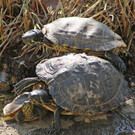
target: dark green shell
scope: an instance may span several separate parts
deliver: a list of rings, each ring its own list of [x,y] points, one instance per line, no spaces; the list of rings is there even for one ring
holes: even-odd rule
[[[120,47],[123,45],[126,46],[121,37],[117,34],[110,30],[108,26],[95,20],[91,18],[72,17],[67,17],[65,18],[61,18],[54,21],[44,26],[43,30],[44,36],[52,42],[58,45],[66,45],[72,48],[76,47],[83,50],[84,49],[94,50],[99,51],[107,51],[115,48]]]
[[[109,62],[100,58],[93,56],[89,56],[85,54],[76,54],[72,53],[63,56],[52,58],[44,62],[39,63],[36,68],[36,72],[40,79],[45,80],[46,80],[49,86],[49,92],[53,98],[56,103],[57,104],[63,108],[72,112],[77,112],[81,114],[96,114],[100,112],[106,112],[117,107],[123,102],[125,101],[125,96],[127,87],[127,83],[124,79],[124,75],[120,72]]]
[[[10,115],[12,112],[12,114],[19,110],[24,104],[24,102],[28,102],[29,101],[28,96],[29,96],[29,92],[25,92],[24,94],[18,96],[10,103],[5,106],[3,110],[4,115]]]

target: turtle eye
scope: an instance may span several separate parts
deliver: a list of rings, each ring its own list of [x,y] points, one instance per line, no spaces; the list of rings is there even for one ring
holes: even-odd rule
[[[43,38],[44,36],[42,32],[43,31],[35,31],[35,34],[33,38],[34,41],[38,41],[43,42]]]
[[[33,104],[38,104],[47,103],[49,99],[48,100],[49,97],[47,92],[43,90],[41,90],[35,89],[37,90],[32,90],[34,91],[30,92],[30,97],[29,95],[30,102],[35,103]]]
[[[31,94],[31,96],[29,98],[31,103],[38,104],[40,104],[41,103],[40,96],[36,94]]]

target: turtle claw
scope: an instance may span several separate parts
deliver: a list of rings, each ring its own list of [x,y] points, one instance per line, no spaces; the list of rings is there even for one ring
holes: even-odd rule
[[[58,107],[54,112],[54,114],[53,125],[49,127],[51,128],[48,129],[48,134],[51,135],[57,135],[60,131],[60,117],[59,119],[60,115],[60,108]]]
[[[119,66],[117,67],[123,72],[127,71],[126,70],[126,66],[124,62],[122,63],[117,63],[119,64],[115,66]]]
[[[105,55],[106,58],[115,65],[116,65],[116,68],[117,66],[119,70],[123,72],[127,71],[126,70],[126,66],[123,60],[118,56],[117,56],[111,52],[106,52]]]
[[[57,135],[59,133],[60,129],[61,128],[56,127],[54,123],[51,127],[50,125],[50,127],[47,132],[48,132],[48,135]]]

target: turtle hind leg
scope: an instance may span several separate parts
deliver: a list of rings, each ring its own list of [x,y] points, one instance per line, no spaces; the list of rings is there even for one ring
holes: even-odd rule
[[[15,115],[15,118],[18,124],[21,124],[22,123],[24,119],[24,115],[22,110],[18,111]]]
[[[60,132],[60,108],[58,108],[54,111],[54,115],[53,124],[48,130],[48,133],[49,135],[54,134],[56,134]]]
[[[106,58],[115,65],[123,72],[127,71],[126,70],[126,66],[124,62],[120,57],[116,55],[111,52],[106,52],[105,54],[105,58]]]

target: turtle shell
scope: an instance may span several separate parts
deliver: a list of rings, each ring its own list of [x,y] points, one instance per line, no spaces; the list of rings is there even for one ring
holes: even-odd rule
[[[68,50],[73,51],[69,49],[71,49],[86,50],[103,51],[107,51],[113,49],[117,47],[126,47],[126,45],[123,41],[121,37],[117,34],[110,30],[108,26],[95,20],[91,18],[72,17],[68,17],[64,18],[61,18],[54,21],[53,22],[43,26],[45,27],[42,29],[45,39],[48,39],[55,44],[60,45],[58,46],[63,45],[62,47]],[[50,47],[50,45],[47,46]]]
[[[127,83],[124,78],[123,74],[116,69],[111,63],[103,59],[99,58],[95,56],[89,56],[83,53],[84,54],[76,54],[73,53],[53,58],[50,59],[46,61],[42,61],[38,64],[36,68],[36,72],[40,79],[44,80],[48,83],[49,87],[49,92],[53,99],[56,104],[60,106],[64,109],[76,113],[94,115],[99,113],[100,112],[107,112],[110,110],[117,108],[121,103],[125,101],[125,97],[127,90]]]
[[[25,92],[24,94],[18,96],[10,103],[6,105],[3,109],[3,113],[5,116],[9,116],[13,115],[18,111],[20,110],[24,103],[24,102],[28,102],[29,101],[28,96],[29,96],[29,92]]]

